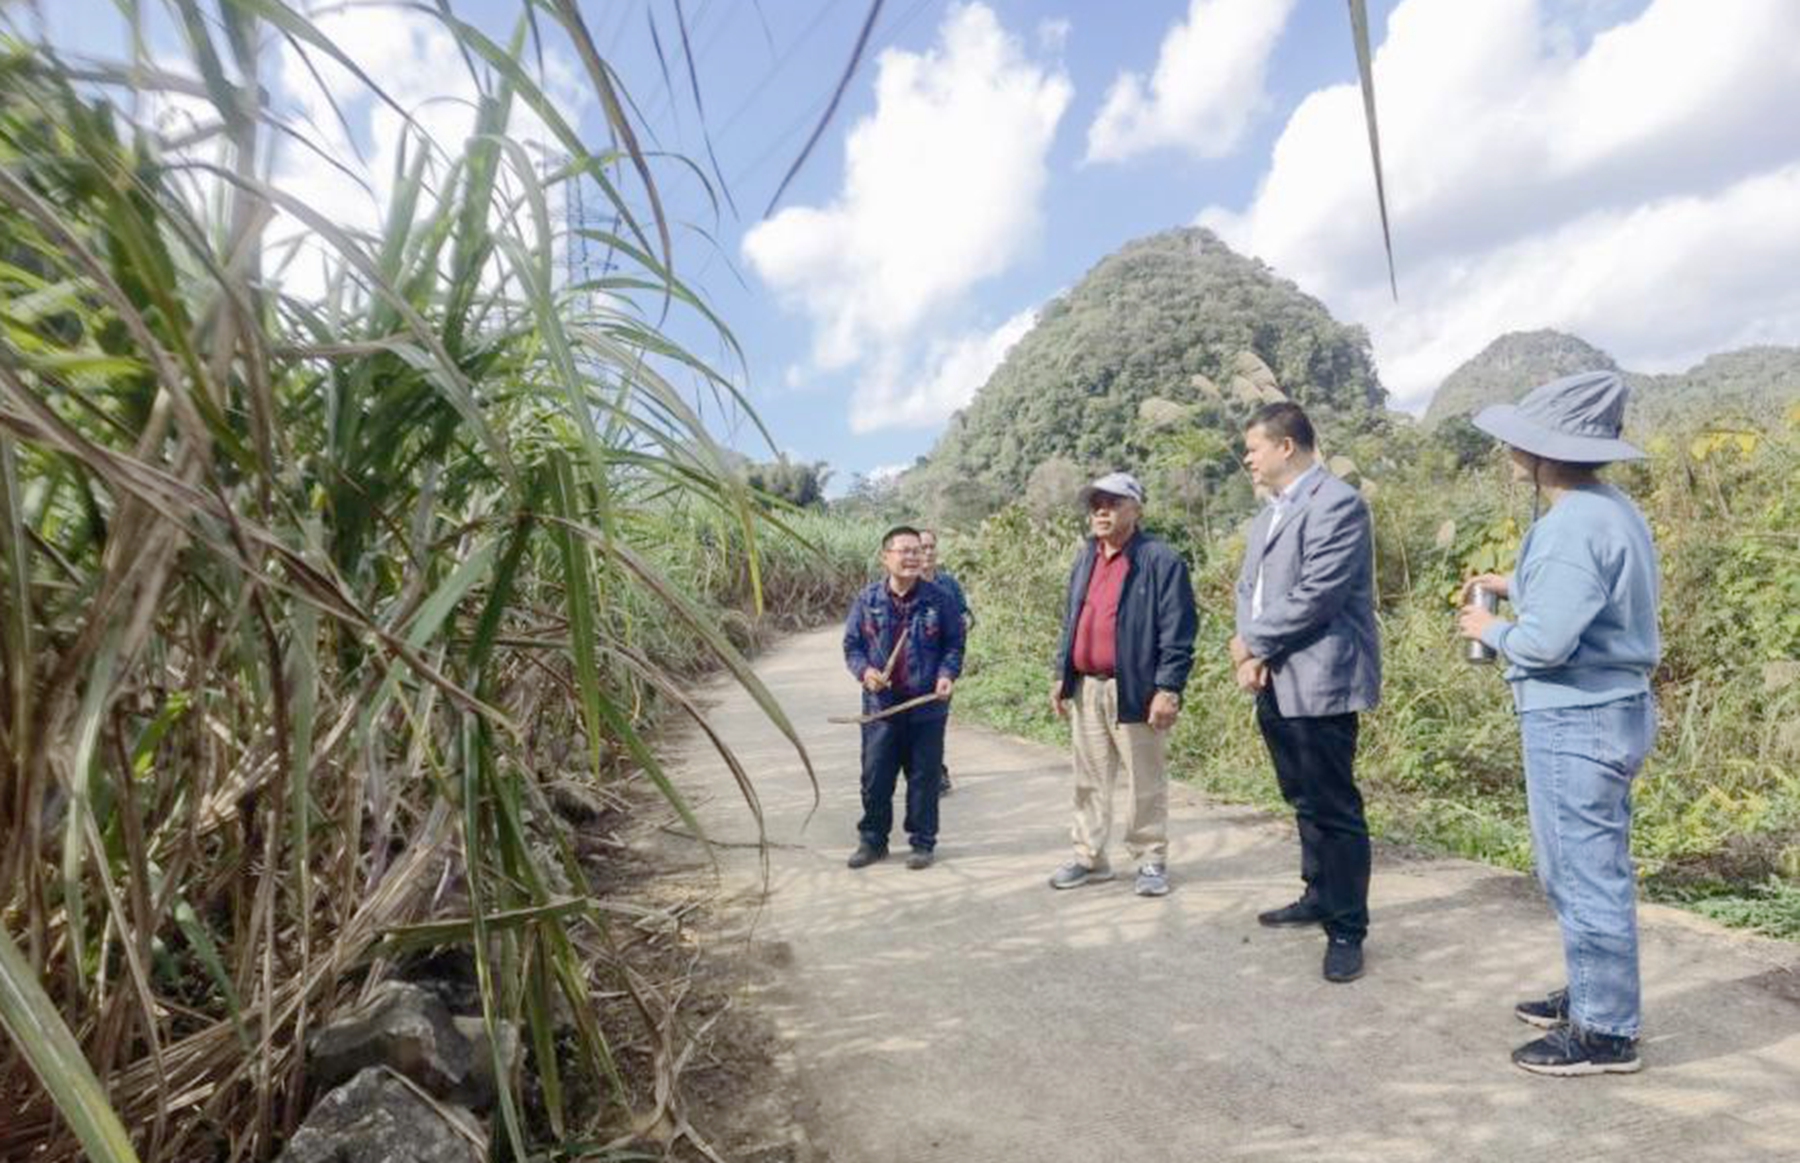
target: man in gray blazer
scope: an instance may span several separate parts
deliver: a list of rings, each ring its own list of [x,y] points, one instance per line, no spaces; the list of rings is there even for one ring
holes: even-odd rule
[[[1236,633],[1230,644],[1240,686],[1256,695],[1256,714],[1283,796],[1294,809],[1301,842],[1301,873],[1306,889],[1296,902],[1258,915],[1265,926],[1322,926],[1328,938],[1322,973],[1328,981],[1348,982],[1362,975],[1370,860],[1368,829],[1353,772],[1359,713],[1377,705],[1380,685],[1380,649],[1374,610],[1372,521],[1360,494],[1318,462],[1314,429],[1300,406],[1283,401],[1258,408],[1246,428],[1244,462],[1258,488],[1272,499],[1252,523],[1236,596]]]

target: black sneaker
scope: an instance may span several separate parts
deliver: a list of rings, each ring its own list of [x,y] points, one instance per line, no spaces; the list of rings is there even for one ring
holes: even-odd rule
[[[1557,1027],[1544,1037],[1520,1047],[1512,1053],[1512,1062],[1522,1069],[1537,1074],[1566,1077],[1610,1073],[1632,1073],[1642,1068],[1635,1039],[1584,1031],[1571,1023]]]
[[[1544,998],[1521,1001],[1514,1006],[1514,1014],[1521,1021],[1538,1028],[1553,1029],[1567,1023],[1569,1014],[1568,990],[1564,988],[1552,992]]]
[[[1325,980],[1335,983],[1353,982],[1364,974],[1364,962],[1361,939],[1335,936],[1329,936],[1323,963],[1323,976]]]
[[[885,847],[878,848],[866,843],[859,845],[847,860],[847,866],[852,869],[859,869],[886,858],[888,852]]]
[[[914,849],[906,861],[906,867],[911,870],[922,870],[930,868],[934,861],[934,853],[929,850]]]
[[[1324,912],[1312,901],[1303,898],[1288,905],[1259,913],[1257,918],[1259,923],[1267,927],[1294,927],[1318,924],[1324,920]]]

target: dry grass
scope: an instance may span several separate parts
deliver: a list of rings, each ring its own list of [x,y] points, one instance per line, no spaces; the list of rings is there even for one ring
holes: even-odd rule
[[[307,1034],[388,969],[397,944],[424,933],[473,950],[485,1017],[524,1024],[552,1138],[636,1113],[590,1001],[600,992],[642,989],[608,950],[610,916],[585,895],[577,854],[542,828],[544,781],[641,770],[692,823],[643,741],[644,728],[702,666],[726,667],[786,726],[741,654],[762,608],[764,544],[790,541],[721,455],[673,374],[739,412],[730,384],[658,326],[670,311],[712,318],[670,269],[670,230],[623,97],[570,2],[534,3],[511,44],[498,47],[438,9],[485,93],[468,143],[432,143],[414,128],[383,233],[368,237],[322,217],[265,172],[271,139],[305,134],[270,108],[260,79],[268,46],[286,41],[317,64],[354,57],[277,0],[178,1],[189,59],[70,64],[39,46],[0,41],[0,847],[1,1158],[266,1158],[302,1114],[301,1057]],[[546,211],[561,183],[580,178],[610,198],[621,225],[594,238],[616,256],[617,272],[584,287],[560,286],[553,263],[562,228]],[[531,70],[540,37],[581,60],[614,142],[590,148],[557,114]],[[332,268],[324,300],[290,297],[269,275],[271,223],[301,223]],[[506,134],[516,104],[537,110],[568,160],[547,168]],[[165,139],[133,99],[177,94],[201,108],[197,131]],[[495,1120],[503,1151],[523,1157],[531,1134],[511,1094]],[[558,1006],[575,1017],[575,1055],[556,1053]],[[734,636],[720,616],[737,607],[751,631]],[[581,1108],[572,1092],[613,1096]]]

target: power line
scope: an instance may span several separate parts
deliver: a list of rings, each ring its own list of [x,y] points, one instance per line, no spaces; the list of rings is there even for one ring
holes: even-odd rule
[[[785,68],[797,50],[822,26],[825,17],[833,8],[833,0],[824,0],[801,33],[788,46],[759,81],[741,101],[738,108],[720,129],[721,135],[725,134],[738,122]]]
[[[631,21],[633,12],[639,0],[620,0],[615,9],[618,14],[617,24],[607,38],[607,60],[616,60],[620,43]]]
[[[820,115],[829,103],[830,94],[822,94],[793,121],[750,163],[735,176],[735,184],[741,189],[745,187],[749,178],[764,166],[803,129]],[[869,55],[877,55],[892,45],[911,23],[928,8],[942,0],[915,0],[914,4],[884,32],[874,37],[867,51]]]

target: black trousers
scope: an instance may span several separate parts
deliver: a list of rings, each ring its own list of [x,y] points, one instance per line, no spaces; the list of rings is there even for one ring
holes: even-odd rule
[[[1272,691],[1264,690],[1257,698],[1258,724],[1270,754],[1283,797],[1294,809],[1300,837],[1305,898],[1325,913],[1324,927],[1328,934],[1362,940],[1368,928],[1367,900],[1371,861],[1371,851],[1362,798],[1352,776],[1359,721],[1355,713],[1316,717],[1283,717]]]
[[[941,713],[929,718],[914,718],[911,712],[863,725],[861,787],[863,815],[857,826],[861,842],[886,850],[893,823],[893,799],[899,774],[906,772],[906,809],[903,824],[912,848],[931,852],[937,840],[942,763],[947,716]]]

